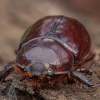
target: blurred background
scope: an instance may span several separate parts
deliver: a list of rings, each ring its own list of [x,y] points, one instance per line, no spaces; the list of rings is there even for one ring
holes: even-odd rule
[[[26,29],[39,19],[45,16],[52,15],[63,15],[74,18],[80,21],[85,27],[89,33],[92,40],[92,46],[94,50],[97,54],[100,53],[100,0],[0,0],[0,70],[2,70],[4,65],[11,61],[14,61],[16,56],[15,57],[14,50],[18,47],[20,40],[21,36],[22,36]],[[99,95],[97,99],[95,97],[95,100],[96,100],[100,100],[100,88],[96,93],[95,91],[95,95]],[[100,64],[99,67],[96,69],[98,74],[93,76],[98,76],[100,79]],[[58,99],[61,100],[70,100],[68,99]],[[91,100],[92,100],[94,100],[92,97],[93,95],[92,96],[91,94]],[[83,91],[81,96],[80,94],[80,99],[82,95],[83,97]],[[85,97],[86,97],[90,96],[86,94]],[[73,100],[79,100],[77,99],[70,99]],[[90,99],[88,99],[84,98],[87,100],[90,100]],[[78,94],[77,97],[79,96]],[[81,100],[83,100],[82,98]]]

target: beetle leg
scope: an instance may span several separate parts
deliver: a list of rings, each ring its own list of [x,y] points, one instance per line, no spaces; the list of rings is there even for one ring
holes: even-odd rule
[[[13,71],[14,71],[13,64],[15,63],[13,62],[11,63],[9,63],[6,67],[5,65],[5,69],[2,71],[0,71],[0,81],[3,82],[6,77]]]
[[[90,54],[92,55],[88,55],[82,62],[77,65],[80,66],[94,59],[95,55],[96,54]]]
[[[85,69],[87,68],[83,68],[81,69],[77,69],[78,72],[84,73],[88,75],[92,75],[93,71],[94,70]]]
[[[92,84],[88,78],[86,77],[85,76],[83,73],[77,71],[73,71],[72,73],[71,71],[71,76],[72,76],[77,80],[82,83],[88,86],[89,87],[94,87],[92,88],[100,86],[100,82],[95,84]]]
[[[73,66],[72,70],[77,70],[77,69],[81,69],[84,70],[84,68],[82,68],[82,66],[83,66],[94,59],[95,56],[95,54],[90,54],[86,57],[81,62],[75,64],[75,66]],[[80,68],[81,67],[81,68]]]
[[[91,75],[93,71],[93,69],[97,64],[100,60],[100,55],[99,53],[99,58],[93,63],[89,69],[84,68],[78,69],[76,70],[78,71],[86,74]]]
[[[90,82],[88,78],[86,78],[84,74],[80,73],[83,72],[85,72],[87,74],[88,73],[92,73],[93,71],[93,69],[97,64],[100,60],[100,55],[99,53],[99,58],[93,63],[89,70],[85,69],[81,69],[71,72],[71,75],[76,79],[82,83],[87,85],[88,86],[92,87],[96,87],[100,86],[100,83],[94,84],[94,85]],[[79,71],[80,71],[80,72],[79,73]]]
[[[62,79],[66,76],[62,74],[63,75],[57,75],[53,76],[51,80],[49,81],[49,85],[52,86],[56,83],[56,84],[60,85],[61,83],[60,82],[61,80],[59,79]],[[63,80],[62,81],[63,83]]]
[[[93,86],[94,86],[89,80],[86,76],[85,78],[85,75],[80,72],[76,71],[72,71],[74,72],[71,72],[71,74],[75,79],[84,84],[90,87]]]
[[[94,70],[93,69],[97,64],[100,60],[100,55],[99,53],[99,58],[93,63],[89,70],[90,71]]]

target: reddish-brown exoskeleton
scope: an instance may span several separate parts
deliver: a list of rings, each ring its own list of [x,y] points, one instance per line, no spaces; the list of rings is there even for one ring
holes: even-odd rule
[[[32,86],[38,87],[45,86],[52,86],[60,82],[58,80],[62,80],[67,77],[70,76],[74,78],[84,84],[91,87],[95,87],[100,85],[99,83],[94,85],[88,79],[84,74],[92,74],[93,70],[92,70],[95,65],[97,64],[100,59],[100,58],[92,64],[89,66],[82,66],[84,65],[92,60],[93,60],[95,54],[92,54],[90,51],[91,45],[91,41],[89,36],[83,25],[76,20],[74,19],[62,16],[48,16],[36,22],[35,24],[28,28],[28,29],[23,36],[18,50],[17,56],[15,61],[6,66],[4,70],[0,72],[0,80],[2,81],[14,70],[21,74],[22,78],[23,77],[30,82]]]

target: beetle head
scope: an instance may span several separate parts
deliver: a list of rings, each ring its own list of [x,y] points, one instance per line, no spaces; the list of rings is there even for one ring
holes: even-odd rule
[[[47,64],[40,62],[34,62],[36,63],[31,63],[27,65],[24,69],[24,71],[26,71],[29,77],[43,75],[52,75],[53,73],[53,69],[48,66]]]

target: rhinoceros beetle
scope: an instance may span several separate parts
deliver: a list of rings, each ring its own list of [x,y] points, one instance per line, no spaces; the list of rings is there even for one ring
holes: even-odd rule
[[[88,78],[84,75],[91,75],[93,71],[93,67],[97,64],[100,59],[100,56],[94,63],[89,65],[90,66],[82,66],[93,60],[95,54],[91,52],[91,41],[88,33],[84,27],[81,23],[74,19],[63,16],[48,16],[43,18],[38,21],[33,25],[27,29],[27,30],[22,37],[20,43],[17,54],[16,60],[13,62],[7,65],[4,70],[0,72],[0,80],[3,81],[11,72],[16,71],[22,76],[22,79],[25,79],[29,81],[31,85],[35,87],[48,86],[53,86],[58,83],[61,78],[63,83],[63,79],[67,78],[68,80],[68,76],[71,76],[73,80],[74,78],[80,82],[90,87],[96,87],[100,85],[99,83],[97,84],[92,84]]]

